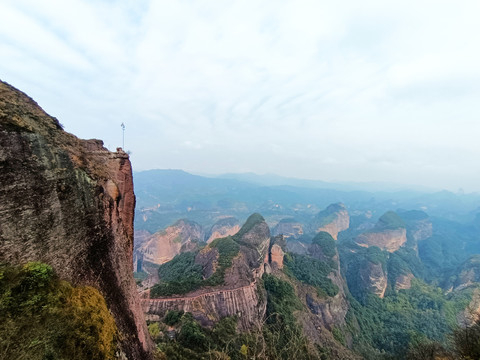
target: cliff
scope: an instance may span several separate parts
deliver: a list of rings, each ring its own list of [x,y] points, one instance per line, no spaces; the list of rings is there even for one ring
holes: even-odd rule
[[[169,261],[172,259],[182,251],[191,251],[197,247],[198,242],[203,242],[204,238],[204,233],[202,227],[198,224],[194,222],[186,220],[179,220],[174,224],[161,231],[157,232],[146,239],[142,243],[136,251],[143,256],[143,260],[159,265]]]
[[[265,270],[265,265],[268,261],[268,253],[270,242],[270,231],[264,219],[258,214],[253,214],[246,222],[239,231],[232,237],[218,239],[212,242],[199,252],[195,258],[195,264],[200,265],[203,281],[200,288],[182,295],[163,296],[153,299],[146,298],[142,300],[144,309],[149,319],[160,319],[170,310],[182,310],[188,312],[192,312],[193,316],[205,326],[211,326],[221,318],[227,316],[237,315],[239,319],[239,324],[242,329],[251,328],[258,320],[263,318],[266,308],[264,290],[257,288],[257,279],[261,278]],[[234,255],[229,265],[226,256],[221,254],[227,254]],[[235,247],[237,252],[233,254]]]
[[[310,292],[305,294],[306,303],[311,312],[316,315],[321,319],[321,324],[327,329],[331,330],[336,326],[341,326],[345,324],[345,317],[349,308],[349,304],[344,289],[346,285],[340,271],[339,255],[337,250],[335,241],[329,233],[325,232],[319,232],[314,238],[308,249],[309,255],[314,258],[330,265],[332,270],[328,277],[338,289],[338,293],[334,296],[320,297],[314,292]]]
[[[219,220],[211,227],[207,234],[206,238],[207,243],[209,243],[215,239],[233,235],[237,233],[240,229],[240,224],[237,218],[231,217],[227,217]]]
[[[349,228],[350,218],[347,210],[344,204],[340,203],[329,205],[326,209],[317,214],[313,221],[310,225],[312,232],[318,232],[323,231],[328,232],[336,241],[339,232],[343,231]]]
[[[266,308],[266,302],[262,300],[257,288],[256,281],[246,286],[233,289],[223,289],[211,291],[204,293],[192,293],[182,297],[176,297],[157,299],[144,299],[143,304],[147,319],[154,321],[158,321],[170,310],[182,310],[186,312],[191,312],[194,317],[204,326],[211,326],[224,317],[228,316],[237,315],[239,320],[239,325],[241,329],[248,329],[259,323],[263,318]]]
[[[291,218],[286,218],[288,219],[283,219],[279,222],[277,224],[272,230],[273,236],[282,235],[286,238],[291,238],[296,239],[300,237],[304,232],[302,224]]]
[[[402,219],[395,213],[390,211],[384,214],[378,221],[374,228],[356,237],[355,241],[359,246],[367,247],[376,246],[383,250],[387,250],[389,252],[394,252],[404,245],[407,241],[407,233],[405,225]]]
[[[113,314],[120,333],[119,347],[128,359],[151,359],[151,341],[148,335],[132,275],[133,221],[135,201],[130,162],[127,154],[120,149],[115,153],[109,152],[100,140],[81,140],[63,130],[59,122],[45,113],[32,99],[4,82],[0,82],[0,212],[2,219],[0,226],[0,262],[11,264],[21,264],[30,261],[40,261],[51,265],[60,277],[77,285],[89,285],[98,289],[105,298],[108,308]]]
[[[457,271],[457,275],[453,286],[455,291],[462,290],[471,286],[478,285],[480,282],[480,255],[472,255],[468,260],[463,263]]]
[[[366,266],[362,267],[359,271],[359,281],[365,292],[374,294],[380,298],[384,297],[388,282],[387,276],[381,264],[372,262],[367,262]]]

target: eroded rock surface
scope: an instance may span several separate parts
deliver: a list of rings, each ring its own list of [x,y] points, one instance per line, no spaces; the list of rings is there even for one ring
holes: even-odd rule
[[[203,242],[204,234],[202,227],[198,224],[194,222],[186,220],[179,220],[174,224],[161,231],[157,232],[144,241],[139,247],[137,251],[142,254],[144,260],[159,265],[169,261],[182,252],[186,251],[190,251],[196,248],[199,242]]]
[[[394,212],[391,211],[384,214],[378,221],[374,228],[356,237],[355,241],[359,246],[367,247],[376,246],[383,250],[387,250],[389,252],[395,252],[407,242],[407,233],[405,224],[401,218]]]
[[[270,231],[264,219],[259,214],[255,214],[250,217],[237,234],[232,237],[238,244],[240,249],[238,255],[233,258],[231,266],[225,270],[224,280],[223,284],[216,286],[207,286],[184,295],[151,299],[146,298],[142,300],[147,317],[151,319],[159,319],[169,310],[183,310],[189,312],[204,325],[209,326],[213,324],[222,317],[227,316],[238,315],[240,326],[244,329],[250,328],[264,316],[266,308],[266,295],[263,290],[257,287],[257,280],[262,277],[265,270],[265,266],[268,261],[268,252],[270,245]],[[214,274],[218,266],[217,261],[219,257],[218,248],[212,247],[212,243],[198,253],[195,259],[196,263],[202,266],[204,276],[208,278]]]
[[[191,312],[194,317],[204,326],[212,326],[222,318],[228,316],[237,315],[239,320],[239,324],[242,329],[248,329],[261,322],[265,313],[266,307],[266,302],[259,295],[256,282],[245,286],[233,289],[221,289],[198,294],[193,293],[183,297],[175,297],[160,299],[147,299],[143,301],[145,311],[148,319],[155,320],[159,320],[170,310],[182,310],[186,312]]]
[[[282,235],[286,237],[284,238],[289,238],[296,239],[305,233],[302,224],[293,219],[288,219],[283,219],[273,228],[272,233],[273,236]]]
[[[323,231],[328,232],[336,241],[339,232],[343,231],[349,228],[350,218],[347,210],[344,204],[340,203],[330,205],[316,216],[310,227],[314,232],[318,232]]]
[[[361,282],[361,286],[364,287],[366,292],[374,294],[380,298],[384,297],[388,282],[387,276],[382,267],[382,264],[378,263],[367,262],[367,266],[364,267],[359,270],[359,278]]]
[[[2,220],[0,224],[0,262],[19,264],[31,261],[40,261],[51,265],[60,277],[77,285],[90,285],[100,290],[114,316],[120,332],[120,348],[129,359],[151,359],[151,341],[147,332],[145,322],[132,275],[133,251],[133,221],[135,201],[130,161],[128,155],[120,149],[113,153],[104,148],[101,140],[81,140],[63,130],[59,122],[45,113],[32,99],[5,83],[0,82],[0,214]]]
[[[397,250],[407,242],[406,233],[406,229],[395,229],[397,230],[392,230],[374,231],[365,233],[358,236],[355,240],[358,245],[366,247],[375,246],[379,247],[380,249],[390,251],[388,252],[393,252]]]
[[[413,278],[414,280],[414,276],[412,273],[408,273],[406,274],[402,274],[398,276],[397,277],[395,280],[395,290],[399,290],[410,289],[411,287],[411,282]]]
[[[227,217],[217,221],[212,227],[208,233],[206,237],[208,244],[215,239],[233,235],[237,233],[240,229],[240,224],[237,218],[231,217]]]

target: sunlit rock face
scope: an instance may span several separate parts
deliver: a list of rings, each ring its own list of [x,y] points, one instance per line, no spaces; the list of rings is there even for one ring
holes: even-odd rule
[[[186,220],[179,220],[174,224],[161,231],[157,232],[146,239],[138,249],[137,252],[142,254],[144,261],[146,261],[159,265],[169,261],[174,257],[184,251],[190,251],[196,248],[201,243],[203,243],[204,235],[203,228],[198,224],[194,222]]]
[[[388,283],[387,275],[383,269],[381,264],[377,264],[370,262],[368,262],[367,266],[361,269],[359,273],[360,277],[361,284],[365,289],[367,293],[374,294],[380,298],[384,297],[385,293]]]
[[[151,341],[148,335],[132,275],[133,251],[133,220],[135,203],[131,166],[128,155],[119,148],[116,153],[108,151],[100,140],[81,140],[63,130],[58,120],[49,116],[29,97],[5,83],[0,82],[0,212],[2,216],[0,227],[0,263],[20,264],[30,261],[40,261],[51,265],[60,277],[75,284],[90,285],[100,290],[103,295],[120,331],[119,344],[122,352],[130,359],[151,359]]]
[[[227,217],[217,221],[211,228],[208,233],[206,237],[208,244],[215,239],[233,235],[237,233],[240,229],[240,224],[237,218],[231,217]]]
[[[214,286],[206,286],[191,292],[176,296],[167,296],[160,298],[150,299],[146,298],[142,300],[146,317],[153,320],[162,318],[169,310],[180,310],[192,312],[193,316],[205,326],[211,326],[223,317],[236,315],[239,319],[239,328],[248,329],[257,326],[264,315],[266,310],[266,295],[258,283],[268,265],[270,244],[270,230],[264,219],[258,214],[253,214],[233,237],[239,248],[239,253],[233,258],[231,266],[226,269],[222,284]],[[218,249],[211,243],[204,248],[196,255],[195,262],[202,266],[204,279],[211,277],[217,269],[219,256]]]
[[[357,236],[355,240],[356,243],[361,246],[366,247],[376,246],[383,250],[387,250],[389,252],[394,252],[404,245],[407,241],[407,233],[405,225],[402,219],[395,213],[390,211],[384,214],[378,221],[374,228]]]
[[[329,233],[336,241],[338,237],[338,233],[345,230],[349,228],[350,218],[347,210],[344,204],[340,203],[336,204],[332,204],[318,214],[310,225],[311,231],[316,232],[324,231]]]

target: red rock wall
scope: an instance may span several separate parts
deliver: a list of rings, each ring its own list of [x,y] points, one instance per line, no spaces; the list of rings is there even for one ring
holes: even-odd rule
[[[0,231],[0,262],[20,264],[30,261],[40,261],[50,264],[62,278],[76,284],[90,285],[99,289],[115,319],[120,332],[120,348],[128,359],[150,359],[152,344],[148,334],[132,274],[133,224],[135,200],[130,162],[127,154],[122,151],[114,153],[108,151],[99,140],[81,140],[63,131],[57,120],[49,116],[29,97],[5,83],[0,82],[0,212],[1,216]]]

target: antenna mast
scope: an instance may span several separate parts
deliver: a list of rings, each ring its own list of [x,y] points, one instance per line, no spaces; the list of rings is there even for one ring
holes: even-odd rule
[[[125,149],[124,142],[125,129],[125,125],[122,121],[121,128],[122,126],[122,149]]]

